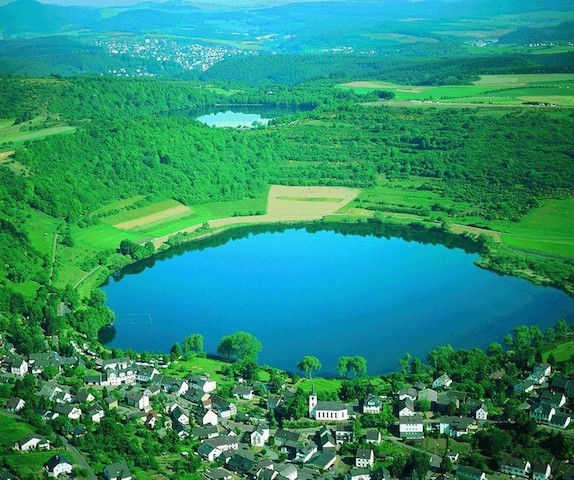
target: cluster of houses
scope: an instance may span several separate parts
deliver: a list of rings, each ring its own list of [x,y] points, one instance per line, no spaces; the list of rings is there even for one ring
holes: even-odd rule
[[[570,425],[571,419],[569,411],[564,410],[567,404],[568,400],[574,398],[574,381],[567,379],[558,377],[554,377],[550,380],[552,370],[549,364],[544,363],[535,366],[531,374],[525,379],[513,386],[516,393],[529,395],[529,400],[525,407],[529,412],[530,418],[541,424],[564,430]]]
[[[396,419],[395,436],[407,440],[421,440],[429,431],[454,438],[476,433],[489,418],[489,408],[483,400],[468,398],[466,393],[452,388],[452,381],[447,374],[440,375],[431,385],[416,384],[402,389],[391,400],[370,394],[355,404],[320,400],[313,387],[308,397],[308,416],[316,427],[303,430],[272,429],[265,419],[264,411],[277,408],[295,394],[286,388],[277,396],[257,397],[254,386],[239,381],[231,390],[230,399],[217,395],[217,383],[206,375],[190,375],[185,378],[175,378],[162,374],[163,368],[155,365],[135,363],[128,358],[103,359],[92,357],[99,373],[85,376],[83,388],[73,394],[56,380],[44,382],[37,394],[45,398],[50,408],[39,413],[48,421],[63,416],[74,426],[71,435],[86,434],[83,418],[98,423],[112,410],[116,410],[125,421],[133,420],[156,432],[160,438],[173,429],[180,439],[192,438],[199,441],[196,454],[208,462],[219,462],[220,467],[206,472],[207,480],[226,480],[238,475],[255,480],[305,480],[322,476],[331,479],[334,465],[341,465],[339,453],[343,445],[359,441],[360,448],[353,447],[352,467],[346,475],[347,480],[383,480],[390,477],[385,469],[374,470],[377,447],[383,440],[382,433],[373,428],[368,430],[358,439],[351,421],[359,415],[377,415],[382,412],[384,402],[392,402]],[[532,396],[528,405],[531,417],[539,423],[564,429],[571,423],[566,407],[574,398],[574,380],[555,378],[550,379],[551,367],[544,364],[536,367],[530,376],[515,387],[517,393]],[[59,373],[64,367],[83,365],[79,357],[62,357],[55,353],[35,354],[25,358],[9,352],[1,359],[0,368],[8,375],[20,377],[28,373],[38,374],[48,367]],[[551,474],[550,466],[535,464],[518,459],[505,459],[500,468],[501,472],[535,480],[547,480]],[[52,449],[50,441],[37,434],[29,434],[18,440],[12,447],[23,452]],[[65,456],[55,455],[44,465],[49,475],[55,477],[70,472],[73,466]],[[125,461],[106,466],[102,474],[104,478],[127,480],[131,475]],[[459,467],[458,477],[483,480],[486,474],[470,467]],[[25,399],[14,397],[9,399],[5,406],[10,412],[19,413],[25,406]],[[263,406],[256,417],[238,411],[238,403],[247,407],[241,411],[252,411],[251,406]],[[105,387],[112,392],[98,398],[92,393]],[[453,415],[454,411],[465,410],[466,416]],[[266,454],[271,446],[273,455]],[[160,394],[162,402],[154,400]]]

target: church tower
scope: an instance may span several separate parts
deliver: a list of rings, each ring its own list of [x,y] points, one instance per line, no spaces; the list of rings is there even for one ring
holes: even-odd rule
[[[312,389],[308,399],[309,407],[309,417],[311,418],[315,418],[315,411],[314,411],[317,405],[317,397],[315,389],[313,384]]]

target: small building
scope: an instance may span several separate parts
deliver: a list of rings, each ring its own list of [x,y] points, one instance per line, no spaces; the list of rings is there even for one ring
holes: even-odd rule
[[[26,402],[22,398],[18,397],[12,397],[7,401],[6,405],[6,409],[9,411],[17,413],[24,409]]]
[[[452,383],[452,381],[446,373],[440,376],[433,381],[432,387],[436,389],[437,388],[445,388],[445,389],[450,387]]]
[[[459,466],[456,471],[456,474],[459,478],[467,480],[485,480],[486,476],[485,472],[479,469],[473,467],[467,466]]]
[[[373,450],[367,449],[358,449],[355,456],[355,467],[360,468],[372,468],[374,464],[374,454]]]
[[[380,432],[375,430],[371,430],[366,432],[365,439],[366,443],[371,444],[376,444],[376,445],[380,444],[382,440],[382,436]]]
[[[270,437],[270,433],[269,424],[263,421],[259,421],[256,425],[253,431],[250,435],[250,441],[252,446],[262,447],[268,442]]]
[[[546,424],[550,423],[551,419],[556,413],[556,409],[549,404],[541,402],[534,402],[530,410],[530,417],[538,423]]]
[[[399,400],[398,409],[398,416],[399,418],[405,416],[411,416],[415,415],[415,408],[414,403],[410,398],[406,398],[402,400]]]
[[[357,468],[355,467],[350,469],[348,473],[345,476],[345,480],[371,480],[371,472],[369,469],[365,468]]]
[[[424,438],[424,427],[422,417],[419,415],[414,415],[412,416],[404,416],[399,419],[399,434],[400,438],[404,438],[417,439]]]
[[[23,377],[28,373],[29,369],[29,365],[27,361],[22,357],[16,357],[12,363],[10,367],[10,372],[11,374]]]
[[[314,455],[308,463],[312,466],[314,466],[320,470],[327,470],[331,468],[335,463],[337,459],[337,454],[333,451],[322,451]]]
[[[243,385],[235,385],[232,390],[232,395],[238,400],[245,400],[252,401],[254,393],[253,389],[249,386]]]
[[[93,406],[88,412],[88,416],[93,422],[98,423],[99,423],[102,418],[104,418],[105,414],[104,409],[97,403],[93,405]]]
[[[500,471],[509,475],[513,475],[521,477],[528,478],[530,474],[531,470],[531,465],[529,461],[507,456],[502,459],[500,467]]]
[[[198,375],[193,375],[188,378],[189,387],[198,390],[202,391],[205,393],[209,393],[216,390],[216,381],[212,380],[206,376]]]
[[[552,427],[557,428],[564,430],[565,429],[569,426],[571,422],[571,418],[569,415],[561,413],[556,413],[558,414],[553,415],[548,425]]]
[[[553,407],[557,409],[562,407],[566,404],[567,400],[566,396],[561,392],[552,392],[548,390],[543,390],[540,396],[540,402],[548,404]]]
[[[380,398],[374,395],[368,395],[361,401],[361,412],[364,414],[380,414],[381,409],[382,405],[382,402]]]
[[[73,466],[71,462],[67,457],[58,455],[53,455],[44,465],[48,475],[56,478],[63,473],[68,474],[72,473]]]
[[[552,470],[550,465],[545,463],[536,463],[532,465],[532,480],[547,480],[550,478]]]
[[[398,394],[398,398],[399,400],[403,400],[406,398],[408,398],[414,402],[417,398],[418,394],[416,389],[412,387],[407,387],[400,390],[399,390]]]
[[[17,442],[14,448],[21,451],[44,450],[48,450],[51,448],[51,444],[49,440],[38,434],[33,433],[24,436]]]

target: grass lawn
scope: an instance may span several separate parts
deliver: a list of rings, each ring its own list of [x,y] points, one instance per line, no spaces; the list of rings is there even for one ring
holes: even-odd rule
[[[52,450],[44,452],[27,452],[10,454],[4,455],[4,459],[9,466],[11,470],[15,470],[16,474],[23,478],[44,478],[44,472],[45,470],[43,466],[51,457],[58,454],[63,455],[69,458],[71,462],[75,461],[74,457],[65,450]]]
[[[424,441],[422,446],[424,450],[442,456],[446,453],[447,447],[447,440],[444,438],[440,438],[436,439],[427,437]],[[450,452],[454,454],[459,453],[465,453],[471,451],[471,445],[467,443],[459,442],[453,439],[449,439],[448,448]]]
[[[568,342],[562,343],[555,346],[549,350],[543,353],[543,358],[546,362],[551,353],[557,361],[564,361],[568,360],[574,356],[574,340]]]
[[[330,379],[319,377],[309,379],[302,379],[296,384],[296,388],[300,389],[307,394],[309,394],[314,386],[319,399],[327,399],[324,397],[329,397],[334,394],[338,394],[339,388],[340,390],[342,380],[337,378],[330,378]]]
[[[0,430],[0,444],[12,446],[17,441],[26,435],[34,432],[34,428],[24,421],[0,414],[0,420],[2,427]]]
[[[138,195],[125,199],[121,199],[111,203],[103,206],[94,212],[95,215],[104,215],[109,212],[117,210],[121,210],[127,208],[141,200],[145,198],[143,195]]]
[[[189,375],[203,375],[207,374],[210,378],[221,384],[230,383],[235,383],[229,379],[224,380],[224,376],[221,372],[221,368],[226,364],[222,361],[208,358],[198,357],[194,357],[189,360],[180,360],[171,364],[165,371],[165,375],[173,376],[177,378],[183,378]]]

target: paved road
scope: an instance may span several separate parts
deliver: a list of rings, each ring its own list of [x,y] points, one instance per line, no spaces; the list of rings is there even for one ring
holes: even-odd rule
[[[60,436],[64,443],[67,449],[73,454],[76,459],[79,466],[88,471],[88,480],[97,480],[94,471],[80,451],[78,450],[72,445],[68,442],[66,438]]]

